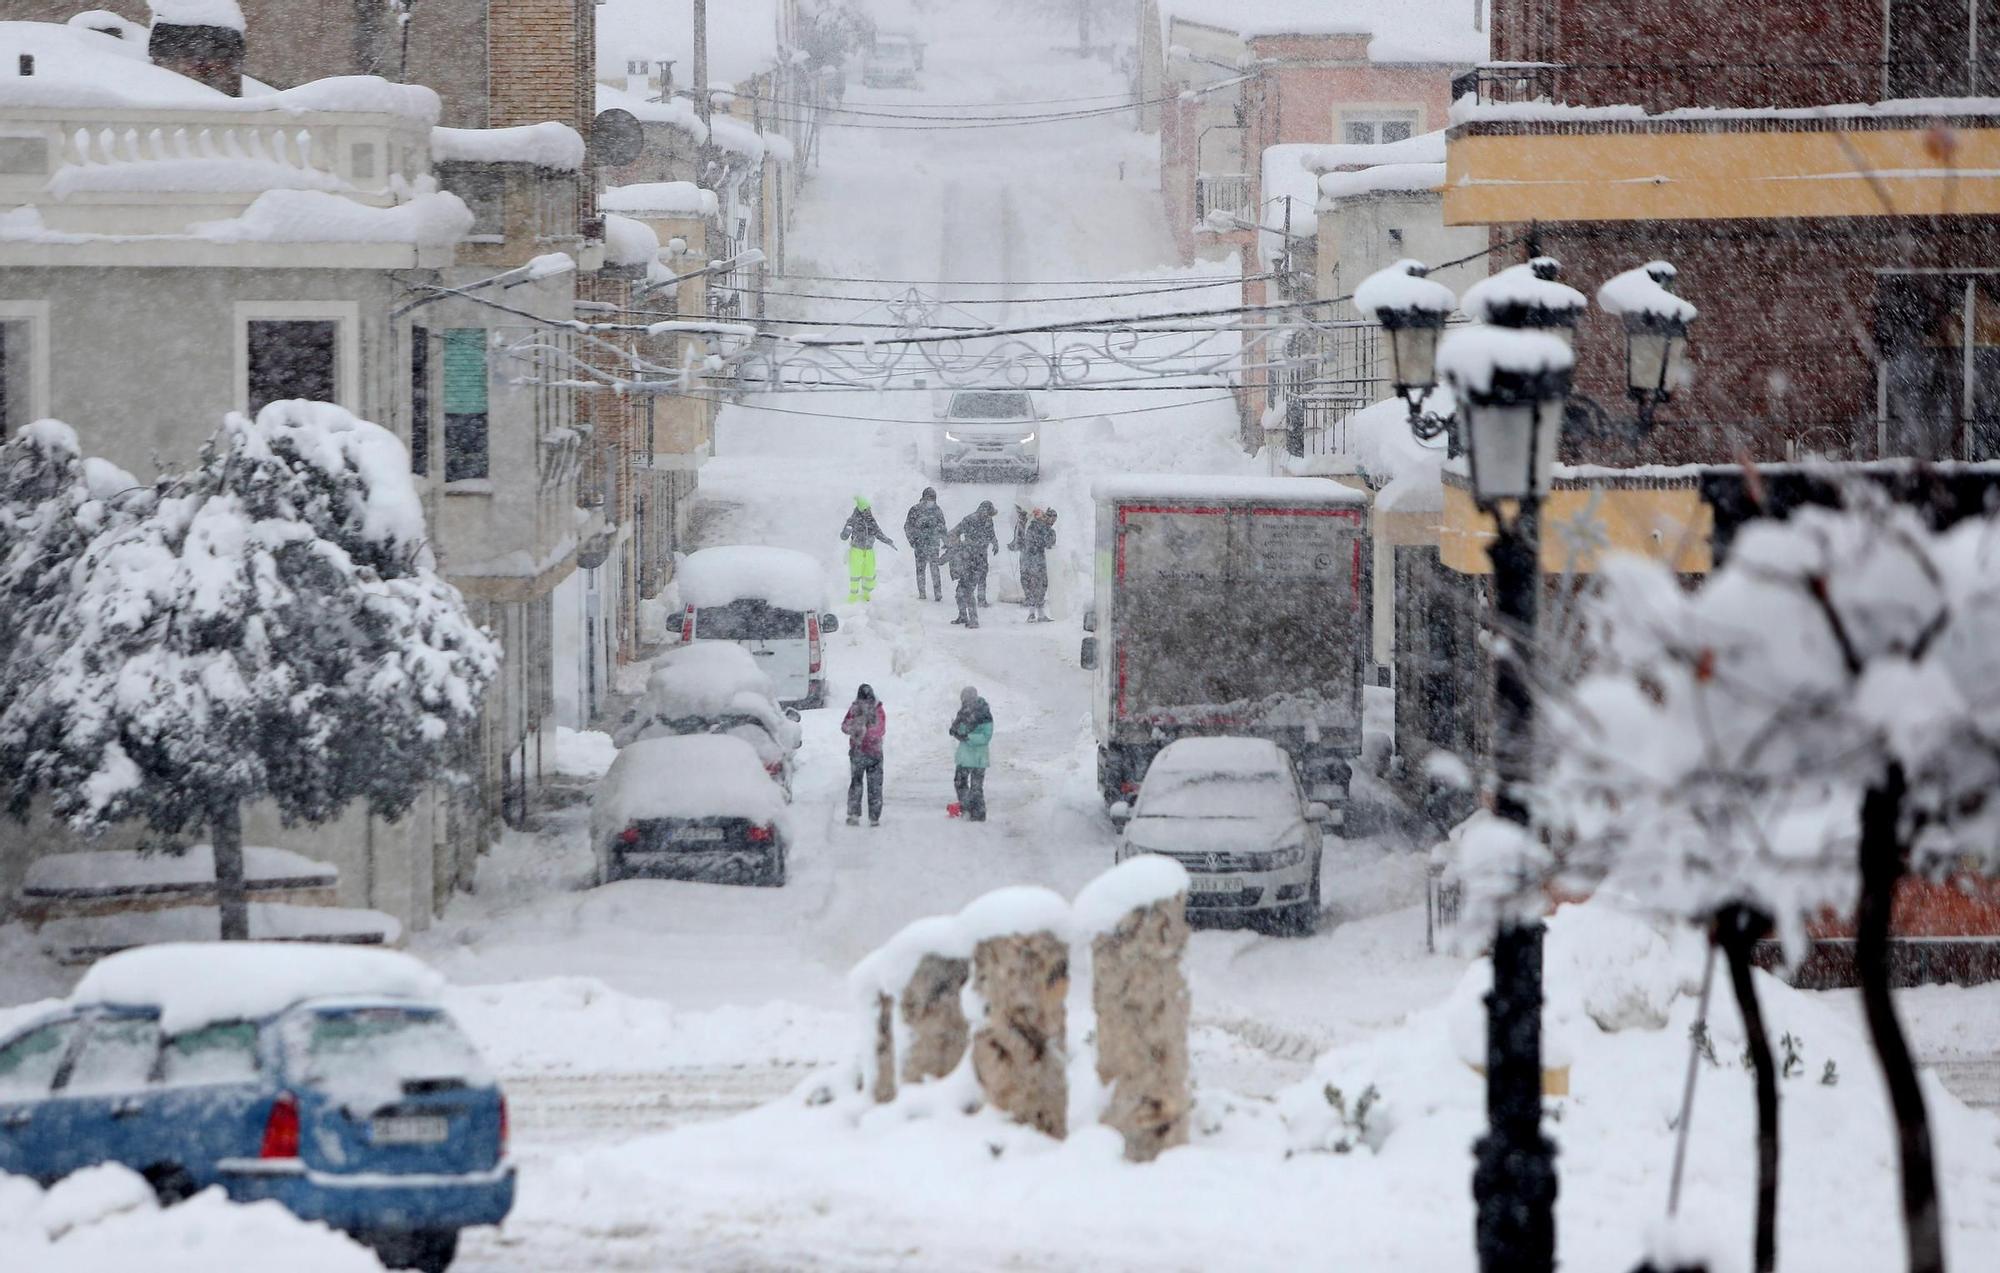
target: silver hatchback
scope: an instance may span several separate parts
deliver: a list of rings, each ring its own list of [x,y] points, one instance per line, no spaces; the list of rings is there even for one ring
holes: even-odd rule
[[[1039,479],[1039,431],[1044,418],[1029,393],[1017,390],[961,390],[953,392],[935,429],[940,481],[998,479],[1033,481]]]

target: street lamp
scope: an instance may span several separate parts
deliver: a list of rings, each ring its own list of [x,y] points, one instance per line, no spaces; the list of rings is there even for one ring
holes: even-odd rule
[[[1497,327],[1471,327],[1448,336],[1437,353],[1438,366],[1458,401],[1474,501],[1499,517],[1503,501],[1522,506],[1512,514],[1512,521],[1548,495],[1575,358],[1568,344],[1548,331]]]
[[[1467,289],[1460,306],[1471,319],[1496,326],[1546,331],[1573,345],[1575,327],[1588,302],[1582,293],[1558,281],[1561,270],[1559,261],[1545,256],[1501,270]]]
[[[1650,430],[1656,408],[1690,380],[1686,351],[1689,324],[1698,316],[1697,308],[1670,290],[1678,272],[1669,262],[1657,260],[1610,278],[1598,291],[1599,307],[1623,319],[1627,342],[1628,393],[1634,401],[1641,430]]]
[[[1356,288],[1352,301],[1361,313],[1374,318],[1385,329],[1395,393],[1408,404],[1410,428],[1419,439],[1428,440],[1450,429],[1451,419],[1423,412],[1423,404],[1437,384],[1437,353],[1448,317],[1458,304],[1450,288],[1428,278],[1428,267],[1413,259],[1404,259],[1371,275]]]

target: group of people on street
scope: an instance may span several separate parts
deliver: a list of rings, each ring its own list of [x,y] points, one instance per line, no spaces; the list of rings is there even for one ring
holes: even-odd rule
[[[942,574],[947,571],[954,582],[958,613],[952,624],[978,628],[980,608],[988,607],[989,560],[1001,551],[996,529],[997,509],[990,500],[982,501],[975,510],[953,526],[939,504],[935,489],[927,487],[905,516],[904,530],[914,558],[918,599],[944,601]],[[1049,581],[1048,554],[1055,544],[1056,511],[1016,509],[1015,533],[1009,548],[1019,553],[1021,579],[1032,622],[1051,622],[1046,606]],[[898,547],[881,529],[865,496],[856,495],[855,505],[839,535],[848,545],[851,602],[869,602],[876,583],[876,544]]]
[[[849,741],[850,769],[846,824],[858,826],[865,799],[870,827],[879,826],[882,814],[884,749],[886,710],[869,684],[861,684],[843,719],[842,729]],[[962,689],[959,708],[948,730],[957,745],[954,755],[954,791],[956,799],[946,812],[980,823],[986,819],[984,776],[989,763],[994,724],[990,707],[973,686]]]

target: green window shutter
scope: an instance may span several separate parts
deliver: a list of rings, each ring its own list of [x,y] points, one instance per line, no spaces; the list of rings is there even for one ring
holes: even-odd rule
[[[486,331],[480,328],[448,329],[444,334],[443,410],[447,414],[482,414],[488,410],[487,384]]]

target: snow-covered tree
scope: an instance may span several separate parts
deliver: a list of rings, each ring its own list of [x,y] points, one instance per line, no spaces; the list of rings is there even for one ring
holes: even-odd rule
[[[10,810],[23,815],[38,793],[72,826],[89,832],[134,819],[168,836],[206,829],[213,843],[224,938],[248,936],[241,853],[242,804],[268,799],[288,823],[323,823],[357,800],[382,818],[402,815],[428,783],[445,775],[497,666],[497,645],[468,619],[461,596],[436,573],[405,449],[391,433],[329,404],[295,401],[269,405],[253,420],[232,413],[204,448],[200,465],[105,513],[73,435],[41,425],[0,454],[10,474],[4,518],[13,637],[0,652],[0,757]],[[40,568],[11,565],[39,553]]]
[[[2000,521],[1986,516],[1934,533],[1917,512],[1857,483],[1841,509],[1808,509],[1744,532],[1727,564],[1691,591],[1661,565],[1626,558],[1608,565],[1586,623],[1590,671],[1569,694],[1548,695],[1544,709],[1554,753],[1542,809],[1568,844],[1567,866],[1660,910],[1713,921],[1743,997],[1751,947],[1766,916],[1795,955],[1805,949],[1805,923],[1830,909],[1856,914],[1857,956],[1866,1014],[1899,1124],[1911,1269],[1941,1270],[1942,1253],[1927,1115],[1888,987],[1890,903],[1900,877],[2000,865]],[[1775,1107],[1768,1142],[1775,1153]]]

